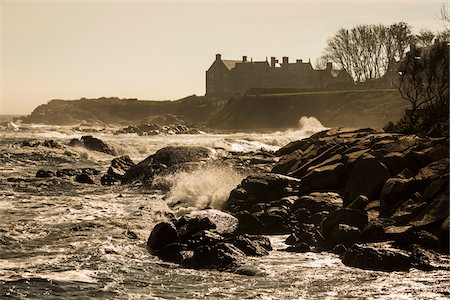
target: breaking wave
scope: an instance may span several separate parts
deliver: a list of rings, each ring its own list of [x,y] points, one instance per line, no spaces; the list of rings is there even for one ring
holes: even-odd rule
[[[244,179],[245,175],[238,172],[231,167],[227,166],[208,165],[202,168],[189,172],[183,171],[165,176],[162,180],[165,180],[171,187],[166,200],[167,204],[175,210],[179,215],[183,215],[191,211],[206,208],[213,208],[220,209],[228,198],[231,191]]]

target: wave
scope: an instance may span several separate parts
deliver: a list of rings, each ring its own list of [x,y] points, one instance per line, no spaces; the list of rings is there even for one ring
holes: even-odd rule
[[[206,208],[212,208],[221,209],[228,198],[231,191],[244,179],[245,175],[235,170],[229,166],[208,165],[188,173],[183,171],[168,175],[158,179],[160,181],[166,181],[171,187],[166,199],[167,204],[179,215],[183,215],[191,211]]]

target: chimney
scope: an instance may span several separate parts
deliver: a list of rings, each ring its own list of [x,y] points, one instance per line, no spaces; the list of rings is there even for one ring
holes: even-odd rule
[[[302,59],[297,59],[296,62],[297,64],[301,64],[302,63]]]
[[[332,62],[327,62],[326,67],[326,71],[331,71],[332,69]]]
[[[282,58],[282,63],[283,65],[287,65],[289,60],[289,58],[285,56],[285,57]]]
[[[242,62],[245,62],[243,63],[247,62],[247,56],[242,56]]]
[[[275,68],[276,66],[277,61],[275,57],[271,57],[271,61],[270,59],[271,63],[270,64],[272,68]]]
[[[216,54],[216,60],[221,60],[221,54]]]

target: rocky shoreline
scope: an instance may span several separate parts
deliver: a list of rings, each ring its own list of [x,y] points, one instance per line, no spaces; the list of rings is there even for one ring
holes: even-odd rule
[[[450,269],[449,244],[449,140],[441,138],[423,138],[371,129],[332,129],[317,133],[308,138],[290,143],[274,153],[267,151],[239,154],[199,147],[165,147],[136,165],[128,156],[115,157],[108,172],[101,177],[101,184],[141,184],[154,189],[167,189],[153,180],[158,175],[198,169],[209,164],[229,164],[250,174],[232,191],[220,211],[209,207],[177,218],[173,216],[155,226],[148,239],[147,246],[150,253],[165,261],[174,262],[183,267],[198,269],[215,269],[253,276],[259,272],[245,265],[245,256],[265,256],[272,249],[266,235],[288,235],[286,251],[294,252],[325,251],[338,254],[345,265],[369,270],[392,271]],[[113,150],[91,137],[71,142],[75,145],[87,147],[93,142],[99,144],[90,148],[114,155]],[[94,172],[75,172],[79,182],[94,183],[85,178]]]
[[[223,209],[239,221],[233,233],[236,239],[243,235],[291,234],[285,242],[290,246],[284,250],[294,252],[327,251],[339,254],[344,264],[364,269],[385,271],[408,270],[413,267],[424,270],[450,269],[448,256],[449,248],[448,139],[421,138],[383,132],[370,129],[350,130],[339,129],[321,132],[303,140],[290,143],[276,153],[280,160],[273,165],[272,172],[262,173],[245,178],[237,188],[232,191]],[[209,249],[219,249],[222,242],[202,244],[200,236],[207,234],[209,229],[197,228],[198,243]],[[218,262],[206,267],[223,267],[220,254],[213,253]],[[232,256],[234,252],[227,248],[225,252]],[[150,240],[158,233],[153,231]],[[209,261],[209,252],[204,258]],[[150,252],[154,250],[149,242]],[[174,247],[170,243],[165,247]]]

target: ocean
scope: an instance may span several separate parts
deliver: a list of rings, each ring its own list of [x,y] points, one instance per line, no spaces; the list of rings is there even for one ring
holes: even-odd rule
[[[408,272],[382,272],[361,270],[343,265],[337,255],[328,253],[291,253],[282,251],[286,236],[270,236],[274,250],[266,257],[248,258],[248,263],[261,271],[259,276],[246,276],[211,270],[194,270],[181,268],[175,264],[164,262],[147,252],[145,245],[153,226],[172,212],[178,214],[183,212],[174,210],[173,203],[182,201],[188,210],[202,209],[207,202],[218,208],[227,200],[229,194],[248,173],[232,166],[207,165],[202,169],[190,172],[185,171],[162,178],[172,183],[170,191],[159,191],[136,185],[117,185],[109,186],[81,184],[65,177],[36,178],[35,174],[39,169],[58,170],[69,168],[94,168],[105,174],[113,156],[68,145],[69,140],[86,135],[93,135],[115,148],[119,155],[128,155],[137,163],[163,147],[171,145],[193,145],[207,147],[219,154],[235,152],[245,153],[265,149],[272,152],[292,141],[299,140],[325,128],[315,118],[303,118],[293,130],[261,133],[238,132],[223,134],[202,133],[196,134],[141,136],[133,134],[115,134],[116,127],[77,127],[4,123],[0,128],[0,299],[271,299],[448,299],[450,282],[448,271],[422,271],[413,269]],[[57,147],[38,146],[28,147],[23,143],[50,139],[57,141]]]

